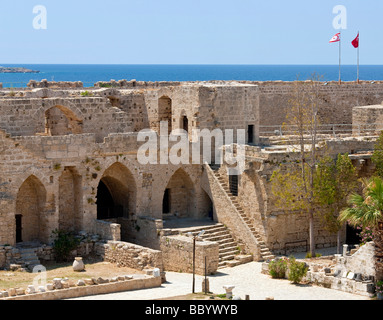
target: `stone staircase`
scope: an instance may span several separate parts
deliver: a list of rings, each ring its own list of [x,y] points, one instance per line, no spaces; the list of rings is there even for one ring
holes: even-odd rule
[[[246,223],[248,227],[251,231],[259,244],[260,248],[261,259],[265,261],[270,260],[276,257],[271,253],[269,249],[266,245],[261,236],[255,229],[253,221],[248,217],[243,209],[239,203],[237,197],[232,194],[229,186],[225,179],[219,172],[216,167],[211,167],[217,180],[226,193],[237,212],[242,218],[242,220]]]
[[[191,232],[194,236],[199,234],[203,229],[205,232],[201,238],[206,241],[211,241],[219,243],[219,263],[218,268],[231,267],[245,263],[253,261],[252,255],[241,255],[239,248],[229,231],[223,224],[219,223],[213,225],[196,227],[192,229],[188,230],[188,232]]]
[[[36,248],[26,248],[20,247],[19,249],[18,247],[20,254],[20,259],[16,262],[19,264],[31,271],[32,271],[35,266],[41,264],[36,254]]]

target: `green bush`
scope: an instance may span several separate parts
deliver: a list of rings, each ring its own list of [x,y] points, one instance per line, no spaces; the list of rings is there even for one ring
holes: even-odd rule
[[[93,94],[88,91],[83,91],[85,92],[81,92],[81,96],[84,97],[93,96]]]
[[[269,264],[269,274],[270,274],[272,278],[278,279],[282,279],[286,277],[286,272],[288,267],[288,263],[287,259],[283,258],[278,258],[274,260],[272,260]]]
[[[55,257],[56,262],[65,262],[69,261],[70,257],[70,253],[77,248],[80,243],[80,239],[76,238],[74,234],[72,233],[56,229],[52,232],[52,236],[54,237],[53,245],[53,249]]]
[[[308,270],[308,266],[303,262],[297,262],[295,258],[290,256],[289,260],[288,265],[289,270],[288,277],[289,280],[296,284],[301,282],[304,277],[306,276]]]

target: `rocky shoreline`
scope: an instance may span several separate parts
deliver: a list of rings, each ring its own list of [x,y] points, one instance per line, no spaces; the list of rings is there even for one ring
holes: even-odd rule
[[[37,71],[21,67],[4,67],[0,66],[0,73],[38,73],[41,71]]]

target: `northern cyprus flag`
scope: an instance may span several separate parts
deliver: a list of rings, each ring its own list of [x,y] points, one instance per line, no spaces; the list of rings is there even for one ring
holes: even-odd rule
[[[337,34],[333,36],[333,38],[328,42],[332,43],[339,42],[340,40],[340,33],[337,33]]]

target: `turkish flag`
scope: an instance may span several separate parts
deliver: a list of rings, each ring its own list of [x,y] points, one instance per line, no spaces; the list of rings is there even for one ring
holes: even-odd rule
[[[333,36],[333,38],[329,41],[330,43],[339,42],[340,40],[340,33],[337,33],[337,34]]]
[[[357,36],[352,42],[352,45],[356,48],[360,47],[359,46],[359,32]]]

